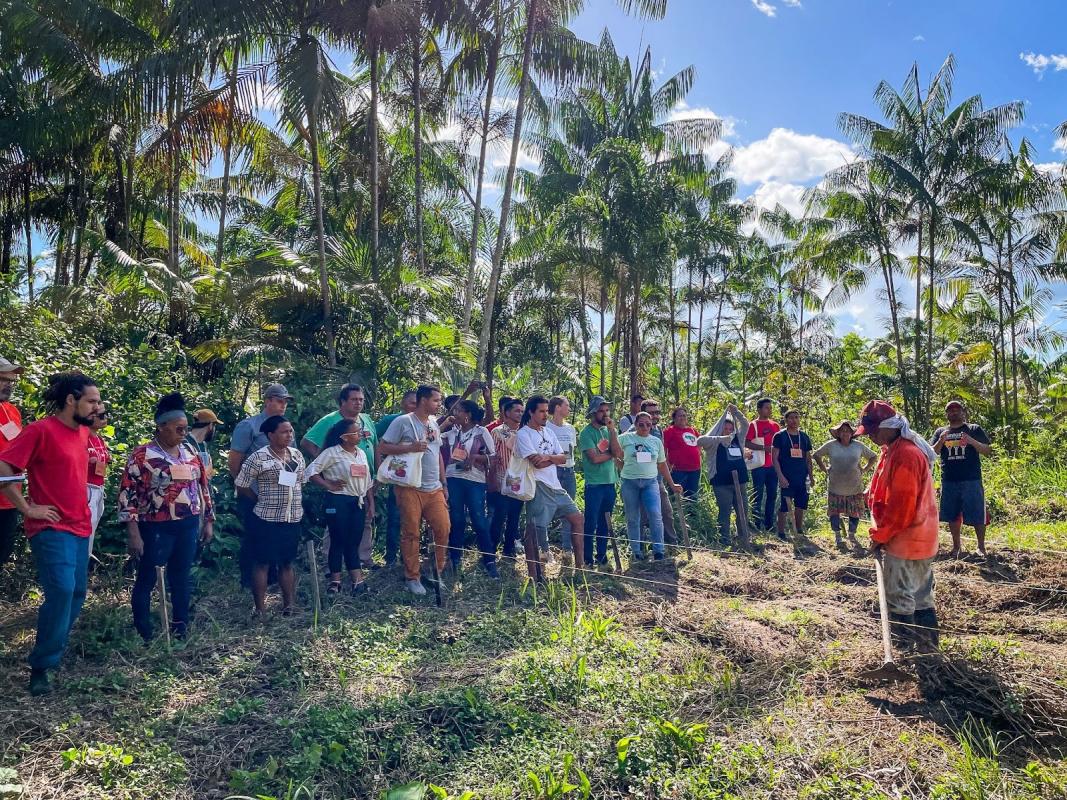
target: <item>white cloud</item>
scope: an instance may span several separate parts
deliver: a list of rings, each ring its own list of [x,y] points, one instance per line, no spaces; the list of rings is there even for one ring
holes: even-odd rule
[[[1034,165],[1034,168],[1039,172],[1052,175],[1058,175],[1062,172],[1064,172],[1064,164],[1060,162],[1048,162],[1046,163],[1039,163]]]
[[[772,18],[776,16],[777,11],[775,6],[765,0],[752,0],[752,3],[755,9],[767,16]]]
[[[733,138],[736,134],[736,117],[722,117],[707,107],[690,107],[683,99],[669,112],[668,121],[674,121],[692,119],[709,118],[721,120],[722,124],[722,138]]]
[[[792,182],[796,183],[809,181],[847,163],[856,157],[855,153],[846,143],[815,135],[801,134],[786,128],[774,128],[767,137],[747,145],[735,148],[732,171],[741,183]]]
[[[797,8],[803,8],[801,0],[782,0],[786,6]]]
[[[769,210],[774,209],[777,205],[781,205],[794,215],[802,215],[804,208],[803,196],[805,191],[805,187],[797,184],[773,181],[769,181],[762,184],[753,192],[749,199],[760,208]]]
[[[1052,54],[1048,55],[1030,52],[1019,54],[1020,59],[1028,66],[1030,67],[1039,78],[1043,77],[1044,72],[1051,66],[1056,72],[1067,70],[1067,55],[1061,54]]]
[[[1067,136],[1063,136],[1058,139],[1054,144],[1052,149],[1057,152],[1067,153]]]
[[[919,34],[915,36],[914,36],[912,40],[912,41],[917,42],[925,42],[925,38],[923,35]]]

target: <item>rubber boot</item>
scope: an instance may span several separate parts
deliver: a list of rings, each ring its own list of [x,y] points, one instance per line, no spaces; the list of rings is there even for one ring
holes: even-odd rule
[[[839,550],[845,550],[845,544],[842,535],[842,528],[840,516],[830,516],[830,524],[835,536],[835,544]]]
[[[930,653],[937,652],[939,648],[939,625],[935,608],[917,609],[914,614],[914,621],[916,625],[921,627],[915,629],[917,650],[921,653]]]
[[[35,668],[31,670],[29,682],[29,691],[32,696],[41,696],[51,692],[52,688],[47,670]]]
[[[902,652],[910,650],[914,646],[915,636],[915,614],[898,614],[889,612],[891,640],[896,648]]]

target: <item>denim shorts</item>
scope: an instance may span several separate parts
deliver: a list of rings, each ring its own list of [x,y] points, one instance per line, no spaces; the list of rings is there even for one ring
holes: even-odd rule
[[[537,480],[535,497],[526,503],[526,513],[528,522],[540,531],[546,531],[555,517],[581,513],[574,501],[565,490],[550,487]]]
[[[969,526],[982,525],[986,523],[984,488],[981,480],[970,480],[968,481],[942,482],[939,515],[940,522],[952,523],[962,516],[962,523]]]

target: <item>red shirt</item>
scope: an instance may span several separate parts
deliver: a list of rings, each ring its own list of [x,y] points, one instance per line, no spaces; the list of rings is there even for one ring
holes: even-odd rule
[[[14,429],[6,426],[13,423],[21,432],[22,422],[20,413],[16,407],[8,402],[1,402],[0,407],[0,455],[4,452],[18,434]],[[4,493],[0,492],[0,509],[14,509],[14,505]],[[8,439],[8,433],[14,434]]]
[[[88,449],[89,429],[81,424],[73,430],[52,415],[28,425],[0,456],[2,460],[18,470],[28,470],[30,476],[28,493],[31,504],[55,506],[60,516],[59,522],[26,518],[24,524],[27,538],[45,529],[57,529],[82,537],[89,537],[91,533],[91,521],[85,486],[89,457]]]
[[[679,428],[672,424],[663,429],[663,441],[666,453],[666,458],[671,469],[682,471],[699,471],[701,467],[701,457],[700,450],[696,445],[698,435],[695,429],[689,427],[685,428]]]
[[[499,419],[497,419],[490,422],[486,427],[487,432],[492,432],[495,428],[499,427],[502,423]]]
[[[870,531],[872,541],[883,544],[887,553],[905,560],[922,560],[936,555],[938,548],[938,509],[934,495],[931,467],[925,455],[913,442],[901,437],[883,450],[867,493],[867,499],[874,523]]]
[[[89,485],[104,486],[107,466],[111,460],[111,455],[105,441],[95,434],[90,433],[88,445],[89,459],[89,468],[87,480]]]
[[[746,437],[746,441],[753,441],[757,435],[762,438],[766,446],[764,467],[772,467],[771,450],[772,440],[775,434],[781,430],[780,426],[775,422],[771,420],[766,420],[756,419],[750,425]]]

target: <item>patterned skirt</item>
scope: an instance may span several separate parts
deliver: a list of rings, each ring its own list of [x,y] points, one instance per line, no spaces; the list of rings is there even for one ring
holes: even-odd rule
[[[846,495],[840,495],[832,493],[828,493],[828,514],[832,516],[837,515],[858,518],[862,518],[866,516],[865,494]]]

